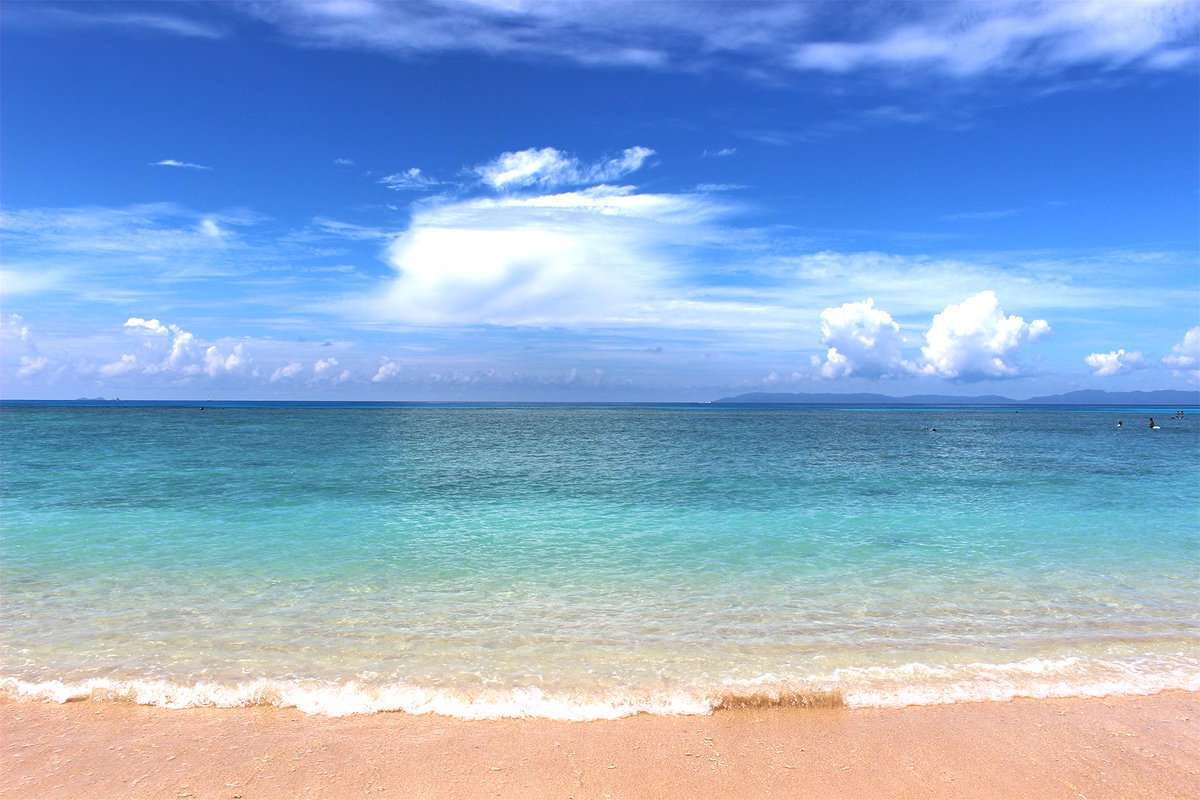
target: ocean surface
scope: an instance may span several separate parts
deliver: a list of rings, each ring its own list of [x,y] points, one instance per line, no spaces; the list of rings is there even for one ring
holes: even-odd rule
[[[0,410],[0,695],[51,699],[114,699],[167,706],[275,704],[328,715],[387,710],[475,717],[520,716],[591,719],[639,713],[703,713],[726,705],[840,703],[865,706],[1200,689],[1200,413],[1154,408],[595,406],[149,406],[6,406]]]

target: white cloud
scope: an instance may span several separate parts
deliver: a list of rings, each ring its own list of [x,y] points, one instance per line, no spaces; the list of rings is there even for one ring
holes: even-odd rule
[[[225,231],[219,226],[248,224],[258,218],[246,211],[201,214],[171,203],[155,203],[118,208],[85,207],[77,208],[39,208],[0,212],[0,222],[9,250],[20,248],[31,253],[49,252],[87,258],[93,265],[98,258],[120,256],[120,263],[127,264],[133,259],[148,263],[185,261],[192,265],[215,253],[228,253]]]
[[[27,345],[33,345],[33,334],[31,328],[19,314],[11,313],[0,319],[1,325],[0,332],[5,340],[12,340]]]
[[[45,370],[51,363],[47,357],[43,356],[20,356],[20,365],[16,373],[18,377],[25,378],[29,377]]]
[[[1084,361],[1092,370],[1092,374],[1099,377],[1108,377],[1129,374],[1133,371],[1147,367],[1142,353],[1137,351],[1126,352],[1123,348],[1105,353],[1092,353],[1085,357]]]
[[[395,191],[422,191],[441,184],[442,182],[424,174],[419,168],[414,167],[402,172],[391,174],[381,178],[378,182]]]
[[[314,380],[319,381],[328,381],[336,385],[348,381],[352,376],[350,372],[344,369],[340,371],[336,370],[339,365],[337,357],[331,357],[327,359],[320,359],[313,364]]]
[[[822,344],[828,347],[824,362],[820,364],[820,376],[829,379],[860,376],[877,378],[897,375],[909,371],[909,366],[901,358],[902,337],[899,326],[885,310],[875,308],[873,298],[860,302],[851,302],[835,308],[825,308],[820,315]]]
[[[705,238],[704,225],[722,209],[706,196],[637,193],[629,187],[598,186],[578,191],[529,197],[512,196],[428,205],[415,210],[409,229],[390,243],[386,256],[398,273],[385,296],[367,303],[371,316],[417,324],[569,325],[629,321],[659,314],[649,307],[665,299],[664,288],[674,267],[670,252]]]
[[[1005,316],[994,291],[982,291],[957,305],[950,305],[935,316],[925,336],[927,343],[922,349],[924,361],[920,368],[921,374],[964,380],[1015,377],[1022,373],[1014,359],[1016,347],[1024,341],[1033,341],[1050,332],[1049,324],[1040,319],[1027,323],[1021,316]]]
[[[6,23],[48,28],[65,27],[79,28],[86,27],[103,27],[141,32],[146,31],[189,37],[212,39],[223,38],[226,34],[224,27],[191,17],[161,13],[161,6],[152,13],[148,11],[121,12],[90,4],[72,4],[71,8],[29,3],[20,3],[5,9]]]
[[[1181,342],[1172,347],[1172,354],[1162,358],[1163,363],[1178,373],[1190,373],[1193,378],[1200,378],[1200,326],[1196,326],[1189,329],[1185,334]]]
[[[18,295],[30,295],[50,291],[61,290],[71,284],[71,276],[61,268],[43,264],[18,265],[10,262],[5,269],[0,269],[0,297],[10,297]]]
[[[247,364],[243,344],[239,343],[233,347],[231,352],[227,355],[222,354],[216,345],[212,345],[205,350],[204,361],[204,370],[210,377],[214,377],[224,372],[238,372]]]
[[[170,330],[157,319],[152,319],[148,320],[136,317],[131,317],[124,323],[124,327],[147,332],[157,335],[166,336]]]
[[[380,2],[373,0],[288,0],[242,7],[272,22],[302,45],[367,49],[405,56],[434,52],[480,52],[492,57],[571,60],[581,64],[700,70],[726,65],[758,73],[794,69],[841,73],[876,68],[911,74],[917,68],[960,78],[998,74],[1052,78],[1079,66],[1183,69],[1195,63],[1197,6],[1192,0],[1021,0],[952,0],[948,2],[879,5],[865,2],[647,3],[614,5],[588,2]]]
[[[211,167],[195,163],[181,161],[174,159],[165,159],[152,163],[149,165],[202,170],[211,170]]]
[[[136,370],[140,368],[136,355],[132,354],[122,354],[118,360],[101,366],[98,371],[103,377],[114,377]]]
[[[371,379],[372,382],[379,383],[385,382],[397,376],[401,371],[401,365],[385,356],[381,361],[380,365],[376,373]]]
[[[355,161],[351,159],[339,157],[333,160],[333,164],[340,166],[351,166],[355,165]]]
[[[268,380],[273,383],[296,376],[302,371],[303,367],[300,361],[293,361],[276,369]]]
[[[620,157],[584,164],[576,158],[551,147],[504,153],[494,160],[475,169],[483,182],[495,189],[502,190],[532,187],[544,188],[610,182],[639,169],[654,152],[648,148],[637,146],[625,149]]]
[[[213,218],[209,217],[205,217],[198,223],[197,228],[198,232],[207,237],[215,239],[220,239],[226,235]]]
[[[0,318],[0,341],[4,342],[0,351],[7,357],[17,359],[15,374],[18,378],[28,378],[45,371],[53,365],[51,359],[39,353],[33,332],[29,324],[18,314],[12,313]]]
[[[843,73],[863,69],[922,66],[933,72],[963,78],[994,73],[1046,76],[1078,65],[1141,66],[1157,69],[1176,67],[1195,60],[1194,28],[1197,16],[1195,4],[1185,0],[1148,0],[1140,3],[1123,0],[1083,0],[1076,2],[1036,0],[1027,2],[921,4],[907,7],[918,12],[897,24],[885,18],[885,26],[850,40],[806,41],[795,46],[790,62],[797,68]]]
[[[98,371],[102,376],[111,377],[136,371],[144,374],[178,378],[191,378],[205,375],[216,377],[225,373],[240,373],[250,364],[242,343],[236,344],[226,353],[216,344],[206,346],[191,333],[174,324],[165,324],[157,319],[130,317],[122,326],[142,338],[142,354],[122,354],[118,360],[99,366]]]
[[[778,259],[773,271],[793,276],[806,298],[822,305],[835,305],[852,296],[874,296],[897,319],[909,318],[958,301],[986,285],[1013,305],[1061,309],[1121,309],[1135,305],[1145,310],[1193,300],[1194,292],[1185,288],[1166,296],[1131,291],[1130,275],[1145,275],[1149,269],[1166,276],[1193,263],[1183,254],[1125,251],[1070,252],[1059,254],[1043,252],[992,252],[970,257],[948,258],[875,252],[844,252],[822,251]]]

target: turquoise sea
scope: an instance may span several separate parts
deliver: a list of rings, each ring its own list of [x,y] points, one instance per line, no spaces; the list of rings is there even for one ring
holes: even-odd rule
[[[474,717],[526,715],[583,720],[637,713],[699,713],[740,701],[797,703],[834,694],[853,707],[1200,689],[1200,413],[1157,408],[929,407],[544,406],[124,404],[92,407],[9,405],[0,410],[0,694],[50,699],[113,698],[166,706],[275,704],[326,715],[393,709]]]

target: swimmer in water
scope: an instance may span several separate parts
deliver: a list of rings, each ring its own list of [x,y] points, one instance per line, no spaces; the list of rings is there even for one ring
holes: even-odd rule
[[[1123,427],[1123,421],[1120,421],[1120,419],[1117,423],[1117,427],[1119,428]]]
[[[1149,427],[1152,429],[1160,428],[1155,423],[1153,418],[1149,418]]]

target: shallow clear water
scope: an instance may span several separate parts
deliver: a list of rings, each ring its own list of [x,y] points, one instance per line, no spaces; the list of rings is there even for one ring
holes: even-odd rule
[[[646,711],[700,711],[754,692],[794,700],[830,690],[859,705],[1200,688],[1200,415],[1141,409],[844,409],[681,407],[401,407],[76,408],[6,407],[0,414],[3,469],[0,664],[3,692],[57,698],[113,695],[166,705],[277,703],[324,714],[396,708],[474,716],[517,714],[586,718]],[[1144,427],[1152,413],[1163,429]]]

